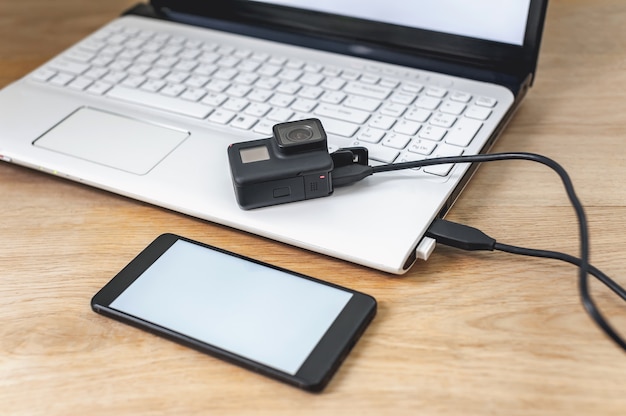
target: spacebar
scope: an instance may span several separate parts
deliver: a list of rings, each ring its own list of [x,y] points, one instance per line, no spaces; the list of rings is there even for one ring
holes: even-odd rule
[[[196,118],[203,119],[211,113],[212,108],[198,103],[185,101],[181,99],[171,98],[158,94],[119,86],[115,86],[106,93],[107,96],[168,111]]]

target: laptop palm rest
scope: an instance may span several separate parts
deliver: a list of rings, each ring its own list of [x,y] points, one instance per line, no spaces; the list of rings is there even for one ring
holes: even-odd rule
[[[124,116],[87,107],[83,107],[73,113],[33,142],[35,146],[139,175],[146,174],[189,136],[189,131],[179,130]]]

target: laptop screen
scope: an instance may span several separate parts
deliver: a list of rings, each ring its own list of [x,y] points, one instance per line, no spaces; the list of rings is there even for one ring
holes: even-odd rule
[[[299,8],[403,26],[469,37],[515,45],[523,45],[530,4],[530,0],[515,0],[511,1],[493,0],[410,0],[384,0],[378,1],[346,0],[316,0],[312,2],[308,0],[263,0],[256,3],[266,3]]]
[[[283,42],[404,65],[412,66],[490,81],[503,75],[517,80],[532,76],[535,70],[548,0],[312,0],[150,0],[155,9],[170,19]]]

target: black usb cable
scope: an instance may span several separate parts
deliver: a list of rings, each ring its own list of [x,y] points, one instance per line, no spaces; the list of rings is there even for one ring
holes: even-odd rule
[[[521,255],[557,259],[576,265],[579,269],[578,287],[582,303],[586,311],[592,319],[620,348],[626,352],[626,342],[601,314],[590,294],[588,278],[590,273],[626,302],[626,291],[619,285],[598,269],[589,263],[589,239],[587,221],[583,207],[574,190],[570,177],[560,164],[547,157],[533,153],[515,152],[462,156],[444,157],[376,166],[365,165],[364,148],[348,148],[339,150],[342,162],[332,172],[333,186],[346,186],[361,180],[373,174],[377,173],[442,164],[465,163],[477,163],[507,160],[524,160],[533,161],[548,166],[559,175],[578,219],[580,243],[580,258],[558,252],[532,249],[502,244],[477,229],[437,218],[428,229],[426,235],[442,244],[465,250],[496,250]],[[348,163],[351,152],[354,152],[353,163]]]

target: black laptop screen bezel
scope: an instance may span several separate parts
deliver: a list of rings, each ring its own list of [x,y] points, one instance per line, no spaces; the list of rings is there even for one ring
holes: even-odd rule
[[[214,0],[210,1],[186,0],[151,0],[151,4],[157,12],[167,15],[176,14],[201,17],[257,27],[268,30],[281,31],[296,35],[306,34],[311,37],[330,41],[353,44],[350,50],[357,54],[371,54],[374,49],[391,50],[400,54],[407,53],[435,59],[442,59],[446,61],[509,74],[522,78],[526,78],[535,72],[540,43],[548,0],[531,0],[529,10],[528,22],[523,45],[521,46],[438,32],[399,26],[395,26],[393,32],[398,34],[390,39],[390,28],[394,25],[307,10],[307,19],[301,19],[301,11],[290,7],[245,0]]]

